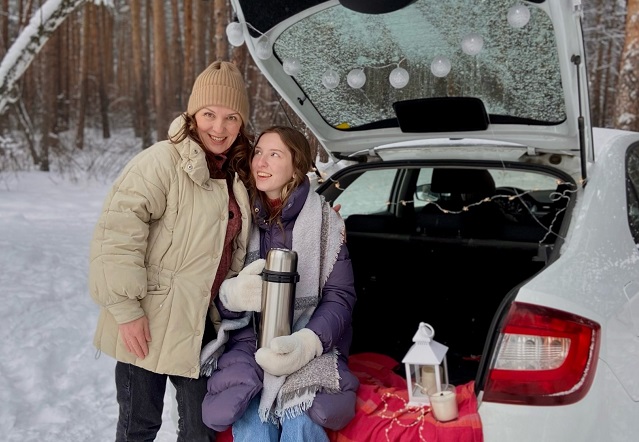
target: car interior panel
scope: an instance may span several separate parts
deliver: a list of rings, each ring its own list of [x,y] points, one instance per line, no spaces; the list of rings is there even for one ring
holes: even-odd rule
[[[565,192],[565,189],[538,191],[534,196],[545,201],[537,213],[521,215],[522,205],[534,205],[536,200],[527,192],[497,187],[489,170],[477,168],[434,167],[428,191],[436,200],[413,210],[401,204],[401,209],[367,214],[356,213],[346,216],[347,242],[353,263],[358,299],[353,318],[355,330],[352,352],[379,351],[399,359],[409,348],[415,323],[427,314],[443,345],[449,346],[449,368],[451,379],[457,382],[467,382],[475,376],[494,312],[510,291],[542,269],[550,256],[555,236],[548,235],[547,219],[562,211],[569,198],[552,198],[551,193]],[[382,313],[404,318],[393,322],[393,329],[389,330],[379,321],[372,321]],[[411,170],[399,170],[398,175],[414,185],[410,192],[415,192],[417,167]],[[512,199],[505,205],[496,202],[525,193],[526,202]],[[414,286],[414,275],[421,275],[427,282],[420,286]]]
[[[481,169],[435,168],[432,173],[430,192],[439,194],[438,200],[425,206],[416,214],[417,226],[417,231],[432,236],[450,236],[463,238],[478,237],[496,237],[506,222],[506,218],[499,206],[489,198],[495,194],[495,182],[488,170]],[[472,206],[472,210],[464,209]]]

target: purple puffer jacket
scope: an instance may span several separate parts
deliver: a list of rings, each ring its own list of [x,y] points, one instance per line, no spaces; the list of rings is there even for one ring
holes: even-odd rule
[[[351,320],[353,307],[356,300],[352,267],[346,245],[342,244],[339,255],[331,273],[322,290],[322,298],[306,326],[317,334],[326,353],[336,346],[339,352],[338,365],[341,392],[333,394],[321,392],[317,394],[308,412],[313,421],[329,429],[338,430],[344,427],[355,415],[356,392],[359,386],[358,378],[349,371],[347,363],[352,336]],[[203,422],[215,431],[223,431],[233,424],[245,411],[249,403],[262,390],[263,371],[255,360],[257,335],[252,323],[246,327],[231,333],[224,354],[218,359],[218,369],[214,371],[208,381],[208,391],[203,402]],[[307,179],[291,196],[282,214],[283,233],[279,226],[269,226],[264,220],[265,212],[262,207],[255,207],[258,216],[260,231],[260,254],[263,259],[271,248],[292,248],[292,232],[294,223],[308,196],[310,184]],[[218,297],[215,302],[223,318],[236,318],[242,314],[225,310]]]

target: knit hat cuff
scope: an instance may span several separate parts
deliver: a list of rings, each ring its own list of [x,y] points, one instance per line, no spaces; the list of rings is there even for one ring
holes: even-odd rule
[[[231,109],[237,111],[246,125],[248,119],[248,110],[249,106],[245,92],[240,92],[235,88],[216,85],[205,85],[194,91],[189,100],[188,105],[187,112],[192,115],[204,107],[211,105],[223,106]]]

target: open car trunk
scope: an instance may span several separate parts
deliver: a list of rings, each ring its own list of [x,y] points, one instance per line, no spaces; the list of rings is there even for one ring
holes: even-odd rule
[[[561,238],[563,216],[568,208],[574,186],[566,176],[549,176],[526,169],[509,171],[485,168],[386,162],[377,169],[364,172],[360,165],[341,170],[317,190],[336,204],[341,204],[347,232],[347,244],[353,264],[358,299],[353,316],[354,335],[351,353],[372,352],[388,355],[401,362],[412,344],[412,338],[420,322],[426,322],[435,328],[434,339],[448,347],[447,358],[450,382],[458,386],[474,379],[481,386],[481,365],[489,361],[494,345],[494,323],[507,309],[522,283],[551,263]],[[370,211],[365,207],[365,199],[383,201],[382,210]],[[461,203],[454,200],[457,193],[464,195]]]

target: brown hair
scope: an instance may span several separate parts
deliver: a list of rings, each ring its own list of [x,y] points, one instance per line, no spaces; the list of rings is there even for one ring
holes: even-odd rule
[[[255,154],[255,148],[263,134],[274,133],[279,135],[283,143],[291,152],[294,175],[290,181],[283,187],[280,197],[282,203],[280,207],[269,214],[269,222],[277,219],[281,216],[281,212],[292,192],[305,181],[307,173],[313,169],[313,160],[310,145],[304,134],[298,130],[294,128],[286,126],[271,126],[262,132],[256,139],[250,154],[249,165]],[[250,174],[248,184],[252,206],[258,200],[262,202],[262,207],[268,207],[266,195],[257,189],[253,175]]]
[[[244,123],[242,123],[238,135],[226,154],[227,160],[223,166],[223,170],[228,178],[232,179],[235,173],[237,173],[241,181],[248,186],[250,177],[250,163],[249,154],[252,139],[250,133],[248,132]],[[206,150],[197,130],[197,124],[194,116],[183,112],[182,116],[184,123],[175,135],[169,136],[169,140],[175,144],[179,143],[188,137],[200,145],[204,151]]]

